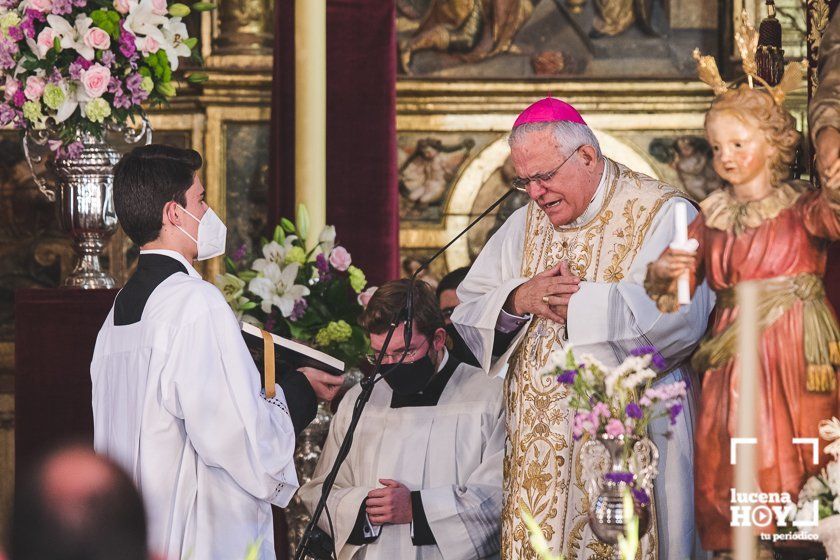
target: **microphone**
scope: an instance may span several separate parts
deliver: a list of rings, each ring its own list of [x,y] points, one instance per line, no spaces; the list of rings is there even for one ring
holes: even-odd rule
[[[421,265],[410,277],[409,289],[404,306],[393,318],[390,327],[376,361],[372,374],[361,381],[362,390],[356,400],[350,422],[332,466],[323,483],[321,496],[313,512],[295,553],[294,560],[303,560],[307,553],[316,558],[325,558],[334,557],[334,542],[317,527],[318,520],[326,508],[326,503],[341,466],[349,453],[357,425],[370,398],[375,383],[387,376],[394,367],[384,373],[377,379],[383,358],[396,328],[400,323],[399,318],[405,310],[404,346],[405,350],[399,363],[404,359],[409,346],[413,328],[413,315],[414,311],[413,292],[416,279],[419,273],[426,269],[440,255],[512,194],[515,190],[511,189],[474,219],[470,224],[443,247],[425,261]]]
[[[505,193],[471,222],[467,227],[460,232],[445,245],[422,263],[414,272],[411,276],[410,280],[405,309],[406,309],[406,316],[404,334],[405,344],[405,348],[409,348],[413,326],[413,302],[414,288],[416,279],[420,273],[428,268],[432,262],[442,254],[459,239],[469,231],[479,222],[515,192],[514,189],[510,189]]]

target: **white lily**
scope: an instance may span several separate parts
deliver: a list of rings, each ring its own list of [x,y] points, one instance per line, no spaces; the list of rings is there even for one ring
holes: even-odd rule
[[[333,248],[335,247],[336,231],[335,227],[327,225],[321,232],[318,239],[321,250],[324,255],[329,255]]]
[[[262,271],[262,276],[253,279],[249,284],[250,291],[262,298],[261,308],[266,313],[270,313],[272,305],[280,310],[283,317],[289,317],[293,311],[295,303],[310,293],[309,289],[303,285],[295,284],[295,280],[300,266],[295,263],[282,268],[274,262],[269,262]]]
[[[65,18],[51,14],[47,16],[47,22],[60,39],[60,45],[63,50],[72,49],[88,60],[94,60],[94,49],[84,43],[83,38],[93,24],[93,20],[84,14],[78,14],[73,27]]]
[[[819,424],[819,428],[818,428],[820,437],[830,443],[824,449],[825,453],[832,455],[834,457],[835,461],[840,460],[840,420],[834,416],[831,420],[822,420]]]
[[[179,64],[179,58],[190,56],[191,52],[190,48],[183,42],[189,38],[188,29],[179,16],[168,20],[161,28],[164,41],[160,42],[161,47],[166,52],[172,72],[177,71]]]
[[[159,27],[167,23],[167,17],[155,14],[150,0],[141,0],[138,4],[131,9],[124,21],[124,28],[135,36],[135,42],[138,49],[142,47],[143,40],[150,35],[157,43],[162,44],[166,41]]]
[[[226,273],[223,275],[216,275],[214,284],[221,291],[225,298],[226,302],[230,303],[235,301],[241,296],[246,285],[245,281],[244,281],[235,275],[230,273]]]
[[[252,265],[252,269],[261,273],[269,263],[274,263],[281,267],[284,264],[287,252],[293,247],[293,243],[298,238],[295,236],[287,236],[282,246],[276,242],[272,241],[263,246],[262,251],[265,258],[256,259]]]
[[[76,94],[76,88],[73,86],[69,86],[63,81],[60,86],[63,90],[65,94],[65,100],[58,108],[53,118],[57,124],[61,123],[70,118],[79,106],[79,101]]]

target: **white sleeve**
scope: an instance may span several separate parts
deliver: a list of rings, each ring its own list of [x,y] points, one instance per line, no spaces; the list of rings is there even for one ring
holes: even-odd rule
[[[277,396],[269,401],[261,396],[260,375],[242,338],[238,322],[229,307],[210,307],[207,314],[181,328],[174,338],[172,350],[164,371],[171,380],[174,389],[170,412],[184,419],[187,437],[199,456],[205,464],[225,470],[241,488],[253,496],[281,507],[285,507],[299,486],[293,461],[295,433],[282,390],[277,385]]]
[[[529,279],[521,276],[522,260],[524,248],[526,218],[528,206],[516,211],[487,242],[457,290],[460,303],[452,314],[452,321],[459,333],[478,360],[485,372],[494,376],[516,347],[527,329],[524,326],[491,371],[493,345],[500,314],[510,292]]]
[[[657,348],[672,368],[687,359],[705,331],[709,315],[714,304],[714,296],[705,282],[697,288],[690,304],[673,313],[661,313],[655,303],[647,294],[643,286],[648,263],[656,260],[674,238],[674,204],[684,199],[673,198],[665,203],[655,218],[638,254],[624,279],[617,283],[581,282],[579,291],[571,297],[568,315],[568,338],[576,349],[590,353],[608,364],[622,361],[629,351],[637,347],[651,345]],[[698,211],[689,203],[688,218],[689,224]]]

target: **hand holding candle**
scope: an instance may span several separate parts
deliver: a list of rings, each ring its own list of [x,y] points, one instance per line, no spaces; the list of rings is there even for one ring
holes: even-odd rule
[[[671,249],[693,253],[697,250],[698,244],[697,240],[688,238],[687,207],[686,202],[678,201],[675,206],[675,230],[674,239],[670,246]],[[682,305],[691,303],[689,272],[685,271],[677,280],[678,295],[678,303]]]

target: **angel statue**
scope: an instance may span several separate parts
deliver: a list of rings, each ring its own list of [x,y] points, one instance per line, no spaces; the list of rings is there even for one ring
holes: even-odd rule
[[[691,291],[704,281],[718,294],[711,331],[694,356],[693,366],[704,375],[695,440],[695,503],[702,548],[716,552],[716,558],[725,558],[732,547],[731,512],[734,469],[730,462],[730,442],[737,424],[739,364],[736,346],[739,312],[735,293],[740,282],[752,281],[760,285],[759,321],[759,395],[744,395],[744,399],[758,398],[758,485],[764,493],[788,493],[795,499],[806,477],[817,473],[828,458],[823,454],[820,466],[813,463],[811,446],[794,444],[794,438],[818,438],[820,420],[838,415],[837,367],[840,362],[840,328],[826,297],[823,282],[828,242],[840,239],[840,180],[829,181],[820,191],[809,190],[806,184],[790,180],[791,168],[800,136],[794,118],[781,104],[786,92],[801,86],[803,65],[791,62],[780,85],[771,88],[755,72],[755,29],[743,22],[737,41],[750,82],[730,90],[720,77],[714,58],[696,56],[702,80],[713,86],[717,95],[705,117],[705,132],[713,151],[713,166],[726,184],[700,203],[701,212],[689,226],[687,235],[699,242],[695,253],[668,248],[649,266],[644,287],[663,312],[678,309],[677,281],[686,270],[689,274]],[[762,544],[761,558],[773,554]],[[771,533],[773,526],[761,529]]]

